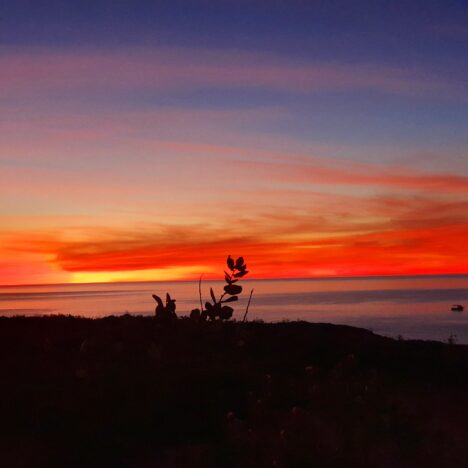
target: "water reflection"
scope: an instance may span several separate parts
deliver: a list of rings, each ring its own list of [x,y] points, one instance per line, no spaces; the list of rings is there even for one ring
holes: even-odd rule
[[[262,319],[268,321],[300,319],[314,321],[348,324],[372,329],[378,333],[409,338],[446,340],[450,334],[456,334],[460,343],[468,343],[468,328],[467,313],[451,313],[451,305],[455,303],[468,303],[468,275],[461,276],[323,279],[267,280],[255,280],[245,281],[245,291],[256,288],[249,314],[250,319]],[[168,290],[177,300],[179,313],[188,312],[198,305],[198,282],[162,282],[158,283],[125,283],[78,285],[61,285],[26,287],[0,287],[0,315],[70,314],[91,317],[128,313],[141,314],[152,314],[154,309],[152,294],[164,294]],[[203,285],[203,294],[208,297],[210,287],[220,289],[222,282],[205,281]],[[239,302],[238,312],[242,311],[247,299],[246,294]]]

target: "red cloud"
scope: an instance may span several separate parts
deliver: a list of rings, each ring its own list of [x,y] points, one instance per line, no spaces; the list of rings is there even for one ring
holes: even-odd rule
[[[238,165],[246,172],[261,174],[265,177],[273,178],[280,182],[293,182],[297,184],[309,184],[314,185],[318,184],[351,185],[373,187],[386,187],[404,189],[410,189],[431,192],[458,192],[463,194],[468,192],[468,177],[451,174],[438,174],[419,172],[412,169],[385,169],[375,165],[353,164],[337,168],[326,164],[325,160],[312,159],[309,163],[268,162],[256,161],[239,161]]]
[[[246,257],[254,277],[298,277],[322,275],[324,271],[334,275],[411,274],[462,273],[468,272],[468,253],[462,248],[468,237],[468,213],[466,203],[458,201],[442,202],[429,199],[394,199],[388,198],[371,200],[368,204],[368,217],[345,222],[339,216],[324,218],[280,212],[273,215],[266,215],[244,225],[237,235],[231,230],[200,225],[180,227],[168,226],[149,226],[145,229],[132,231],[126,230],[95,229],[80,240],[57,240],[57,236],[46,236],[32,239],[18,236],[10,241],[10,248],[22,251],[45,253],[54,257],[53,263],[66,272],[112,272],[199,266],[200,272],[221,270],[225,256],[230,253],[234,255],[241,254]],[[384,219],[375,221],[377,215]]]

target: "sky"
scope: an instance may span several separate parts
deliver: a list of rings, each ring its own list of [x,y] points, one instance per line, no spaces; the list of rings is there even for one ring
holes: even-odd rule
[[[0,285],[190,279],[200,276],[220,278],[227,254],[245,256],[252,278],[468,273],[468,3],[460,0],[339,1],[335,0],[99,1],[3,0],[0,4]]]

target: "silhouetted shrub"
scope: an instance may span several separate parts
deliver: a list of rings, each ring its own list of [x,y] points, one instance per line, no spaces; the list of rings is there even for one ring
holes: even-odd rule
[[[166,295],[166,304],[163,303],[162,299],[158,296],[153,294],[152,296],[157,303],[158,304],[155,309],[155,313],[156,319],[162,322],[170,322],[176,320],[177,316],[175,312],[176,308],[176,303],[175,305],[176,300],[171,298],[168,292]]]
[[[223,292],[218,300],[212,288],[210,288],[210,294],[212,302],[206,301],[204,309],[193,309],[190,315],[190,319],[206,321],[208,319],[213,320],[227,320],[232,317],[234,310],[232,307],[226,304],[238,301],[238,296],[242,291],[242,286],[235,284],[248,273],[247,266],[244,261],[243,257],[239,257],[236,261],[229,255],[227,259],[227,266],[230,272],[224,271],[226,284]]]
[[[239,257],[235,260],[229,255],[227,259],[227,265],[229,272],[224,271],[226,284],[224,287],[224,293],[217,299],[212,287],[210,290],[210,295],[213,303],[206,301],[204,309],[202,304],[201,289],[201,277],[200,280],[200,299],[201,309],[193,309],[190,314],[190,319],[195,321],[218,320],[227,320],[232,317],[234,310],[232,307],[226,304],[238,301],[238,296],[242,291],[242,286],[235,284],[248,273],[243,257]],[[165,323],[177,320],[175,300],[167,292],[165,305],[159,296],[153,294],[152,296],[158,305],[155,310],[155,315],[157,320]],[[252,289],[244,318],[245,321],[253,291]]]

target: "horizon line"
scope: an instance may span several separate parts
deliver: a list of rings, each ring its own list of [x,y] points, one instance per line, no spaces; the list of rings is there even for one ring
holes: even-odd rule
[[[447,273],[411,274],[391,275],[393,274],[383,275],[351,275],[329,276],[292,277],[249,278],[246,278],[245,281],[275,281],[310,280],[314,281],[333,280],[372,279],[401,278],[405,278],[454,277],[461,277],[468,276],[468,271],[463,273]],[[176,279],[172,280],[146,280],[140,281],[136,280],[103,282],[105,281],[72,283],[34,283],[12,284],[0,284],[0,288],[13,287],[36,287],[59,286],[82,285],[117,284],[157,283],[192,282],[197,282],[201,279]],[[224,281],[221,279],[210,279],[208,278],[203,281]]]

